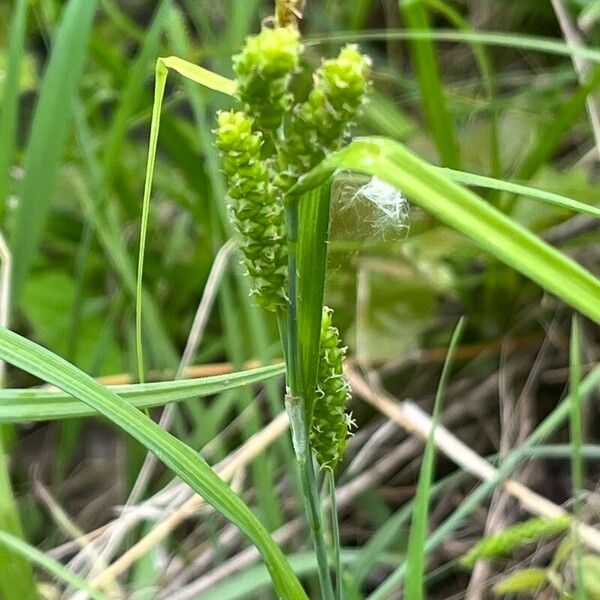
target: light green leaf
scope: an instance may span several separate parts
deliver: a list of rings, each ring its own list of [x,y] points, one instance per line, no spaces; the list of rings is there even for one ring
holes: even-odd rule
[[[310,424],[318,369],[320,338],[327,255],[327,241],[329,229],[330,199],[330,187],[328,185],[308,193],[314,195],[300,204],[300,224],[298,238],[297,266],[298,272],[297,282],[298,300],[298,337],[300,349],[300,364],[302,375],[302,385],[307,415],[307,423]]]
[[[55,354],[9,330],[0,328],[0,358],[22,369],[55,385],[89,405],[140,442],[194,490],[244,532],[260,552],[270,573],[275,590],[281,598],[292,600],[308,600],[306,595],[281,550],[244,502],[215,474],[207,463],[188,446],[166,431],[144,414],[86,374]]]
[[[446,176],[453,181],[465,185],[479,187],[502,191],[517,195],[525,196],[561,207],[600,218],[600,208],[586,203],[577,201],[565,196],[519,184],[470,173],[443,168],[439,168],[440,173]]]
[[[376,176],[400,189],[410,200],[448,225],[467,236],[483,249],[530,279],[594,321],[600,324],[600,281],[588,271],[497,210],[475,194],[451,181],[436,169],[412,153],[397,141],[381,138],[361,138],[326,159],[291,190],[290,202],[297,202],[297,197],[319,185],[339,169],[348,169]]]
[[[425,598],[425,550],[431,486],[433,475],[435,452],[435,429],[438,423],[441,406],[451,369],[455,350],[460,340],[464,326],[464,321],[462,318],[456,326],[451,339],[436,395],[432,419],[432,429],[426,444],[421,466],[412,515],[407,554],[407,570],[405,591],[408,598],[419,600]]]
[[[32,563],[36,564],[49,573],[66,583],[77,589],[84,591],[94,600],[106,600],[106,596],[95,590],[84,580],[71,572],[58,562],[46,554],[15,536],[0,530],[0,545],[7,549],[15,555],[25,558]],[[25,600],[25,596],[20,599]]]
[[[158,59],[168,68],[175,71],[186,78],[205,87],[222,93],[231,96],[235,93],[236,87],[236,82],[202,67],[180,58],[176,56],[170,56]]]
[[[19,205],[17,210],[15,227],[11,241],[13,260],[13,298],[17,303],[32,261],[36,254],[52,199],[59,164],[69,131],[76,91],[83,71],[87,45],[97,0],[72,0],[65,6],[59,27],[54,36],[52,51],[41,88],[33,120],[24,167],[25,176],[21,188]]]
[[[109,386],[109,390],[139,409],[147,409],[172,403],[215,394],[260,382],[282,375],[285,371],[284,364],[264,367],[222,375],[193,379],[152,383]],[[0,394],[0,423],[17,423],[54,420],[98,415],[97,411],[85,403],[65,393],[36,389],[1,389]]]

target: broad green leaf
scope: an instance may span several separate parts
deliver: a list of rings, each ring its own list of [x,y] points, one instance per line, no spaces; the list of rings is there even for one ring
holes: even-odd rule
[[[60,24],[55,34],[50,58],[39,94],[30,134],[24,168],[25,175],[20,192],[20,200],[16,215],[16,222],[11,241],[13,261],[12,290],[13,298],[17,304],[27,274],[37,251],[51,203],[59,164],[69,133],[74,101],[80,79],[83,72],[87,44],[96,7],[96,0],[71,0],[64,8]]]
[[[107,386],[109,390],[139,409],[147,409],[215,394],[260,382],[282,375],[285,371],[285,365],[274,365],[228,374],[194,379],[138,384]],[[97,411],[85,403],[63,392],[34,389],[1,389],[0,394],[0,423],[17,423],[63,419],[98,415]]]
[[[207,463],[188,446],[163,429],[139,410],[57,355],[7,329],[0,329],[0,358],[58,387],[89,405],[140,442],[195,491],[245,533],[260,552],[270,573],[274,587],[280,598],[307,600],[306,595],[281,550],[244,502],[215,474]]]
[[[537,237],[471,192],[451,181],[436,169],[412,153],[398,142],[383,138],[360,138],[345,148],[331,155],[294,187],[291,192],[299,196],[316,187],[329,178],[338,169],[348,169],[376,176],[400,189],[410,200],[448,225],[467,236],[483,249],[552,293],[569,305],[600,324],[600,281],[584,268]]]

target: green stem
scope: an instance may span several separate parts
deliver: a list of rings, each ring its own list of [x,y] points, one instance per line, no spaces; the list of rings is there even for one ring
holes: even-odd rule
[[[306,419],[305,403],[301,388],[301,382],[297,320],[297,278],[296,255],[298,224],[298,211],[297,206],[286,207],[286,221],[289,253],[288,274],[288,289],[289,303],[285,325],[285,335],[281,335],[285,350],[288,389],[285,402],[290,421],[293,445],[300,474],[306,514],[313,538],[317,560],[320,589],[323,600],[335,600],[329,568],[319,496],[310,446],[308,425]]]
[[[336,498],[335,483],[335,478],[333,470],[329,470],[326,475],[329,488],[331,519],[331,528],[333,547],[333,556],[336,586],[335,587],[335,594],[336,600],[342,600],[342,572],[339,523]]]

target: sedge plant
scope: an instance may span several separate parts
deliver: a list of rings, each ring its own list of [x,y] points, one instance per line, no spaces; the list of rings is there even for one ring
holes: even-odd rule
[[[334,598],[328,563],[314,462],[331,475],[342,458],[351,423],[345,408],[350,393],[342,371],[344,352],[337,329],[332,325],[332,309],[323,308],[315,377],[308,391],[301,367],[302,351],[298,328],[299,291],[298,287],[297,244],[300,215],[298,207],[286,204],[286,197],[296,181],[345,142],[350,127],[365,101],[369,61],[354,45],[345,46],[337,57],[323,62],[313,75],[313,86],[306,99],[298,101],[291,91],[291,82],[299,70],[302,47],[298,30],[292,25],[263,28],[259,34],[249,37],[244,48],[233,60],[236,77],[236,95],[242,108],[217,114],[217,146],[221,152],[232,212],[247,270],[254,282],[253,294],[258,304],[277,315],[287,368],[286,407],[290,418],[295,454],[300,471],[306,510],[316,549],[322,598]],[[341,598],[341,578],[338,566],[336,596]],[[339,541],[334,534],[335,556],[339,556]]]
[[[334,497],[333,474],[341,459],[352,422],[345,408],[350,393],[342,371],[344,351],[330,310],[323,307],[331,177],[343,168],[374,176],[400,189],[415,203],[496,257],[596,322],[600,322],[600,281],[565,255],[556,250],[460,184],[473,184],[463,173],[433,167],[393,140],[382,138],[350,139],[350,130],[367,98],[370,62],[353,43],[343,47],[337,56],[324,61],[314,72],[311,89],[302,98],[295,95],[294,79],[301,73],[303,44],[297,27],[302,2],[277,2],[276,18],[264,24],[259,34],[249,37],[241,51],[233,59],[234,81],[176,57],[159,58],[156,67],[155,93],[143,205],[136,306],[138,363],[143,366],[141,332],[143,263],[151,191],[162,104],[168,71],[173,70],[190,80],[236,99],[236,107],[216,114],[215,139],[221,154],[231,213],[245,267],[252,280],[252,295],[256,303],[277,317],[286,366],[285,404],[291,423],[293,448],[301,477],[305,507],[316,550],[321,596],[327,600],[342,596],[337,527],[332,526],[336,590],[332,582],[317,486],[317,467],[326,474]]]
[[[333,474],[342,457],[351,422],[344,409],[349,391],[342,374],[343,347],[330,310],[322,308],[329,214],[329,181],[338,169],[348,169],[374,176],[400,189],[411,201],[594,321],[600,323],[600,283],[597,278],[462,186],[486,187],[507,193],[511,200],[523,194],[598,217],[598,209],[555,194],[464,172],[433,167],[390,138],[371,138],[349,141],[349,127],[362,109],[370,64],[352,44],[316,69],[311,90],[303,97],[294,97],[294,79],[301,69],[302,44],[297,29],[303,0],[279,0],[275,20],[249,40],[235,59],[235,82],[176,57],[158,59],[143,213],[137,291],[115,231],[114,221],[97,220],[99,233],[129,291],[136,291],[139,363],[142,367],[141,324],[156,343],[155,354],[174,354],[154,314],[151,298],[142,291],[144,248],[162,98],[169,68],[193,81],[238,99],[235,111],[220,113],[216,120],[216,140],[222,152],[233,216],[256,302],[277,316],[286,360],[288,390],[286,398],[309,519],[315,539],[323,597],[340,596],[339,547],[334,549],[337,589],[333,590],[316,486],[316,465],[326,474],[333,496]],[[135,438],[241,530],[261,552],[279,597],[301,600],[307,598],[291,566],[255,515],[193,450],[137,410],[264,379],[279,372],[278,368],[211,381],[110,390],[53,353],[0,327],[0,358],[65,390],[65,395],[47,395],[45,390],[0,394],[0,421],[8,423],[100,413]],[[61,28],[52,36],[56,45],[40,95],[29,147],[14,236],[15,286],[17,299],[38,244],[65,135],[75,92],[96,2],[69,2]],[[172,3],[163,2],[130,77],[108,144],[101,182],[113,181],[115,167],[146,71],[146,62],[154,55]],[[573,121],[598,80],[597,75],[573,97],[547,136],[546,131],[521,174],[535,172]],[[575,53],[597,61],[598,51],[494,34],[450,32],[444,39],[516,44],[562,53]],[[452,129],[439,120],[441,103],[426,102],[427,116],[440,147],[452,148]],[[428,538],[421,552],[429,552],[475,505],[475,494],[445,525]],[[565,401],[530,438],[529,445],[549,434],[570,411]],[[11,553],[36,563],[36,553],[7,533],[0,542]],[[388,597],[402,580],[405,569],[401,564],[375,593],[381,598]],[[13,123],[18,85],[11,84],[12,94],[3,98],[3,123]],[[422,44],[412,48],[420,70],[433,72],[430,50]],[[599,377],[596,370],[581,384],[580,397],[589,395]],[[3,165],[8,164],[14,132],[2,137]],[[407,5],[410,28],[421,29],[424,18]],[[439,96],[438,87],[420,76],[420,88],[431,97]],[[517,448],[501,467],[504,474],[515,467],[521,452]],[[411,31],[398,33],[422,42],[429,32]],[[13,585],[12,571],[0,569],[0,579]],[[85,145],[85,129],[77,118],[78,138]],[[47,560],[43,567],[56,574],[61,570]],[[444,163],[458,167],[449,151]],[[34,585],[32,576],[26,583],[21,567],[19,582]],[[9,52],[18,58],[20,42]],[[6,195],[6,183],[0,182],[0,195]],[[584,554],[584,573],[591,570]],[[422,511],[421,531],[427,515]],[[142,322],[142,299],[146,307]]]

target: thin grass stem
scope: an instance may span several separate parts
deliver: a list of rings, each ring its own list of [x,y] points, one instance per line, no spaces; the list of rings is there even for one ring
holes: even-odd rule
[[[331,520],[331,528],[333,555],[333,562],[335,573],[335,596],[336,600],[342,600],[342,591],[343,585],[341,555],[339,522],[336,499],[335,478],[333,470],[327,470],[326,477],[329,489]]]

